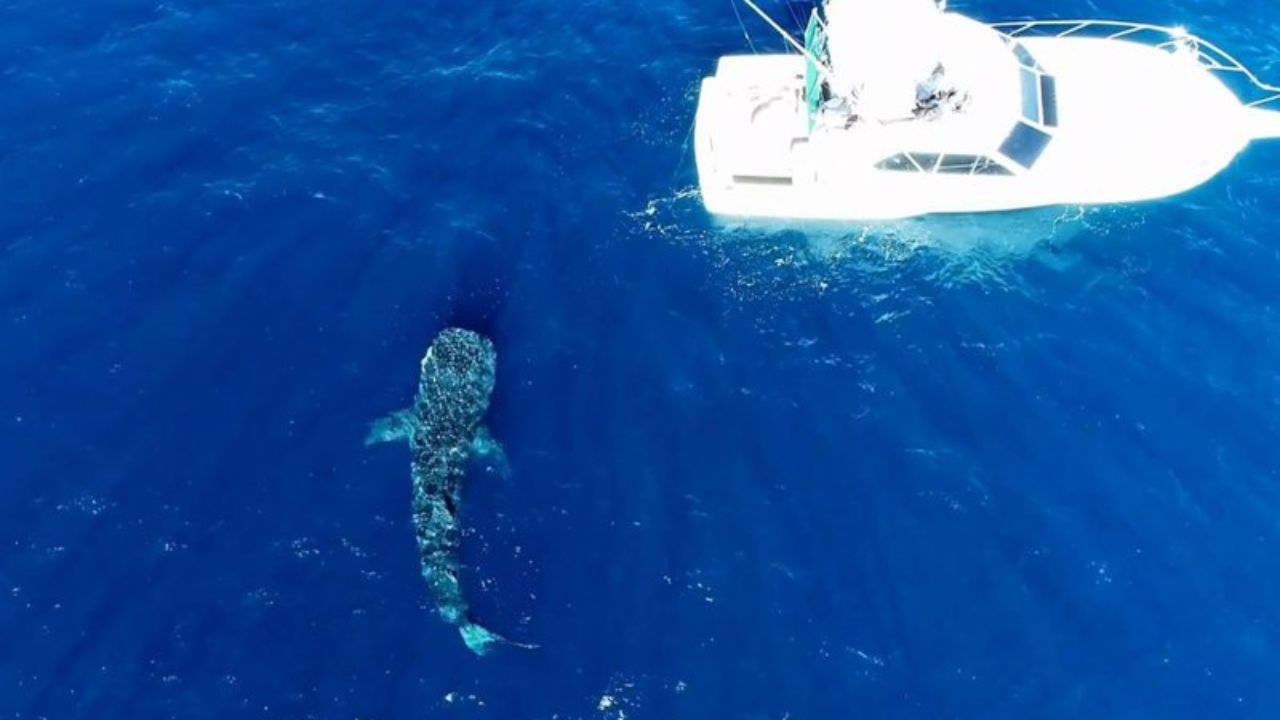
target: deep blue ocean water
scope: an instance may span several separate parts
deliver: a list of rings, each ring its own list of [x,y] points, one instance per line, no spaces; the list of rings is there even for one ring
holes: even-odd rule
[[[846,233],[716,228],[700,209],[688,139],[699,78],[747,43],[729,2],[602,3],[186,2],[7,0],[0,16],[0,718],[550,718],[797,720],[844,718],[1116,719],[1280,718],[1280,219],[1279,145],[1255,145],[1211,183],[1170,202]],[[411,401],[421,352],[447,323],[487,332],[499,347],[499,385],[489,420],[511,459],[509,477],[477,467],[466,490],[468,589],[484,622],[539,649],[474,657],[430,609],[414,556],[406,450],[361,445],[370,421]],[[965,8],[982,19],[1084,15],[1188,25],[1275,79],[1280,6],[1267,3],[1039,3],[1005,0]],[[782,47],[740,7],[757,49]]]

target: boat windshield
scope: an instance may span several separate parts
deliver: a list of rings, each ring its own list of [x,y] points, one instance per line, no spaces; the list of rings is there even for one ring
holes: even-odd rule
[[[1017,123],[1000,148],[1001,153],[1013,160],[1026,169],[1030,169],[1043,152],[1052,138],[1051,129],[1058,126],[1057,89],[1055,77],[1046,71],[1023,44],[1006,38],[1019,64],[1022,120]]]
[[[1026,169],[1030,169],[1039,158],[1051,139],[1051,135],[1025,122],[1019,122],[1000,147],[1000,152]]]
[[[1024,68],[1030,69],[1034,71],[1040,71],[1041,68],[1036,60],[1023,44],[1012,41],[1012,48],[1015,55]]]

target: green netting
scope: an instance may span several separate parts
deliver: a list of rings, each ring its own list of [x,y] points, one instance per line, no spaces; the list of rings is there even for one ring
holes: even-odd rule
[[[822,76],[814,60],[825,61],[826,47],[826,37],[819,21],[818,12],[816,8],[811,14],[804,36],[806,49],[808,53],[806,61],[805,95],[807,103],[808,115],[808,127],[811,132],[815,123],[816,114],[822,102]]]

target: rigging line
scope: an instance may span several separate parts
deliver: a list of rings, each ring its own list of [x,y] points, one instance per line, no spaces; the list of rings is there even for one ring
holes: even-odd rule
[[[808,59],[823,78],[829,82],[833,82],[833,75],[830,67],[813,55],[808,48],[798,42],[761,9],[753,0],[743,0],[756,14],[781,36],[793,48]]]
[[[729,0],[737,19],[749,46],[754,54],[758,54],[753,42],[745,26],[745,24],[737,6],[737,0]]]
[[[672,173],[670,181],[673,183],[682,168],[683,168],[690,144],[690,140],[694,133],[696,124],[696,116],[690,123],[686,135],[682,144],[680,157]]]
[[[797,27],[802,27],[803,25],[797,13],[794,5],[788,0],[784,0],[789,13],[793,21]]]

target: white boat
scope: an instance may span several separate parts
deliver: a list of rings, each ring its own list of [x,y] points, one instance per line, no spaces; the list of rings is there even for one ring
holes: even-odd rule
[[[1248,69],[1214,45],[1177,28],[1099,20],[1061,20],[984,23],[945,8],[945,0],[825,0],[812,12],[802,41],[791,37],[750,0],[743,0],[790,43],[797,52],[721,56],[714,73],[701,82],[694,128],[696,164],[703,204],[714,215],[742,218],[880,220],[940,213],[967,213],[1062,205],[1096,205],[1150,200],[1188,191],[1220,173],[1253,140],[1280,137],[1280,88],[1261,83]]]

